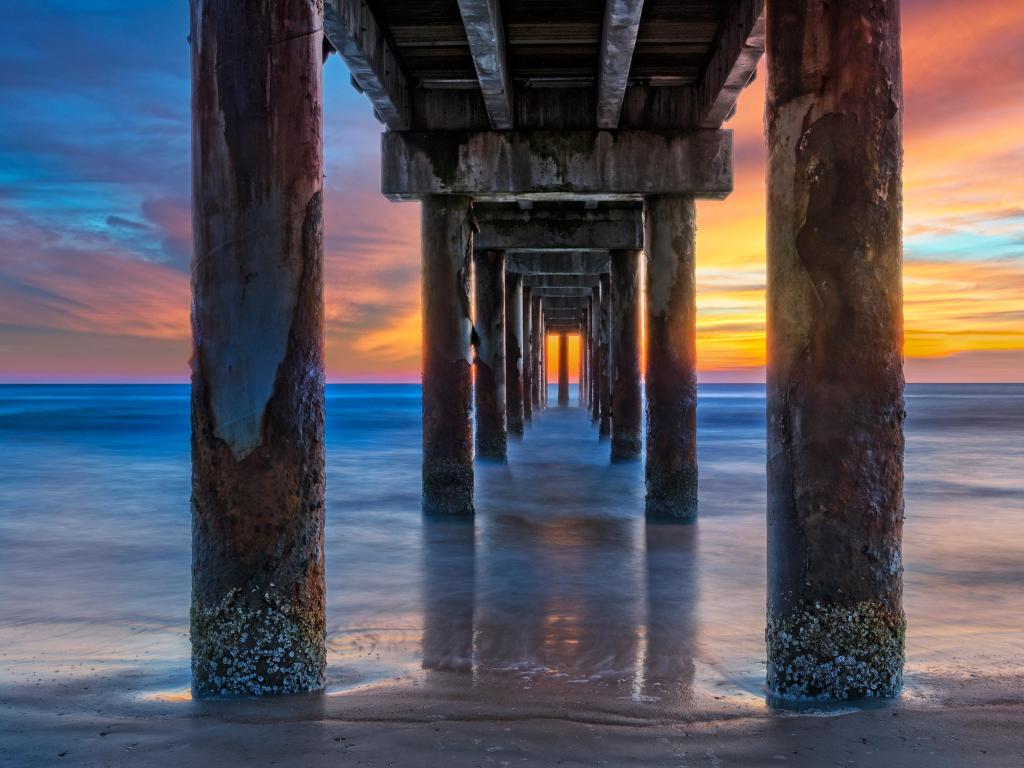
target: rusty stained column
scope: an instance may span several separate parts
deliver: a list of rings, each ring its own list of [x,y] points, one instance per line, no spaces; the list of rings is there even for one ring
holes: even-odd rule
[[[541,405],[541,354],[544,339],[541,332],[540,313],[540,296],[532,296],[529,307],[531,316],[530,325],[532,335],[529,355],[531,371],[530,392],[530,397],[534,409],[539,410]]]
[[[532,352],[532,288],[523,285],[522,292],[522,357],[521,361],[522,379],[522,400],[524,424],[528,426],[532,424],[532,383],[533,375],[531,366]]]
[[[559,406],[568,406],[569,402],[568,365],[568,335],[564,332],[560,332],[558,338],[558,385],[557,394]]]
[[[611,286],[609,273],[602,273],[599,277],[601,299],[600,314],[600,356],[599,389],[600,408],[599,421],[599,435],[604,438],[611,435],[611,377],[612,373],[611,352]]]
[[[322,166],[322,22],[320,4],[311,0],[256,4],[243,11],[234,4],[193,0],[191,7],[193,168],[192,355],[192,598],[190,623],[192,690],[194,698],[279,694],[320,689],[324,682],[325,650],[324,583],[324,428]]]
[[[697,390],[696,363],[695,202],[691,196],[649,198],[646,211],[647,286],[646,367],[646,512],[648,517],[692,520],[697,515],[697,478],[696,427]]]
[[[585,340],[586,309],[581,310],[581,323],[580,327],[578,348],[579,352],[578,371],[578,407],[585,408],[586,395],[585,394],[585,369],[586,365]]]
[[[540,373],[541,379],[541,407],[546,408],[548,404],[548,364],[549,366],[547,343],[547,323],[544,308],[544,303],[542,298],[539,305],[541,332],[541,369]]]
[[[902,561],[904,412],[902,354],[901,220],[902,104],[899,1],[776,0],[767,4],[768,77],[766,111],[768,150],[767,196],[768,426],[768,689],[779,695],[844,699],[861,696],[896,696],[901,686],[906,623],[902,603]]]
[[[506,277],[505,287],[506,295],[506,405],[508,432],[512,435],[521,436],[524,431],[524,415],[522,369],[523,299],[522,276],[518,273],[508,273]]]
[[[476,454],[480,458],[502,460],[507,459],[507,438],[505,405],[506,393],[505,332],[505,289],[504,252],[495,250],[476,252],[474,259],[475,330],[479,341],[476,354],[475,396]]]
[[[432,196],[422,200],[422,263],[423,362],[422,389],[423,426],[423,509],[428,514],[473,515],[473,448],[471,418],[472,397],[471,388],[470,347],[472,326],[469,314],[469,294],[472,259],[472,236],[469,223],[470,203],[468,198],[452,196]]]
[[[592,424],[598,423],[600,416],[600,389],[599,384],[601,361],[600,328],[601,304],[599,288],[595,287],[592,299],[592,310],[590,319],[591,347],[592,362],[588,375],[590,379],[591,400],[589,406]]]
[[[640,250],[616,250],[611,252],[611,291],[612,331],[611,456],[612,460],[631,460],[641,456],[642,405],[640,337],[641,333],[640,268]]]

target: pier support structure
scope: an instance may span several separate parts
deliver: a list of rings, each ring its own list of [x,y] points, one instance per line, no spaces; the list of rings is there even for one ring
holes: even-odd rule
[[[522,399],[524,425],[529,426],[532,422],[533,407],[532,402],[532,370],[531,366],[532,352],[532,316],[531,312],[532,296],[532,288],[524,285],[522,289],[522,356],[521,360],[522,380]]]
[[[313,0],[257,4],[241,25],[231,3],[191,0],[193,158],[192,367],[192,598],[190,623],[192,690],[194,698],[275,694],[315,690],[323,687],[325,660],[324,570],[324,428],[322,166],[322,6]]]
[[[697,405],[696,372],[695,203],[693,198],[668,196],[648,199],[646,217],[647,346],[645,386],[646,402],[646,514],[655,518],[694,519],[697,511],[696,409]]]
[[[611,378],[612,372],[611,349],[611,324],[611,280],[610,273],[602,273],[599,280],[601,298],[600,313],[600,337],[599,341],[600,353],[599,392],[600,405],[599,422],[599,436],[608,437],[611,433]]]
[[[569,374],[568,370],[569,360],[568,350],[569,350],[568,334],[563,331],[558,334],[558,406],[564,407],[569,405]]]
[[[422,258],[423,367],[422,382],[423,433],[423,508],[428,514],[473,514],[473,446],[471,420],[472,405],[470,351],[472,325],[469,314],[469,294],[472,257],[472,233],[469,221],[470,203],[469,198],[456,196],[429,196],[422,201]]]
[[[592,363],[588,374],[591,397],[589,408],[592,424],[598,424],[600,416],[600,402],[599,381],[601,365],[600,334],[600,316],[601,312],[599,290],[599,283],[594,289],[591,302],[592,310],[590,318],[591,356]]]
[[[505,324],[505,287],[504,252],[497,250],[475,251],[474,260],[474,280],[475,328],[478,339],[475,363],[475,395],[476,455],[481,458],[503,460],[507,457],[506,397]]]
[[[902,105],[899,2],[774,0],[767,4],[768,76],[766,108],[768,220],[767,279],[768,340],[767,395],[768,439],[768,688],[777,695],[843,699],[861,696],[895,696],[900,689],[904,652],[905,617],[902,605],[903,437],[904,411],[902,357],[901,222]]]
[[[522,436],[524,431],[523,362],[523,286],[520,274],[509,272],[505,277],[506,303],[506,320],[505,324],[506,338],[506,407],[508,431],[511,435]]]
[[[641,250],[617,250],[611,252],[612,370],[613,376],[611,398],[611,460],[631,460],[641,457],[642,403],[640,334],[641,330],[640,274]]]
[[[544,342],[540,324],[540,307],[541,297],[531,295],[530,306],[530,316],[531,340],[529,357],[531,370],[530,387],[530,397],[533,409],[539,410],[541,406],[541,395],[542,381],[540,361]]]

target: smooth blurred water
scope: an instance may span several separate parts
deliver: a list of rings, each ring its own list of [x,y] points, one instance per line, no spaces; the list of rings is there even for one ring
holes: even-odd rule
[[[608,447],[580,409],[552,407],[537,416],[522,441],[512,442],[508,465],[477,465],[477,517],[471,525],[423,519],[420,509],[420,387],[404,385],[334,385],[327,392],[329,681],[331,690],[396,680],[409,685],[490,688],[518,697],[567,692],[613,708],[622,700],[673,709],[703,698],[760,698],[764,672],[765,475],[763,386],[702,386],[699,405],[700,521],[694,526],[645,524],[642,464],[609,464]],[[188,390],[186,386],[2,386],[0,395],[0,685],[50,682],[72,677],[131,672],[132,692],[183,690],[188,686],[189,520]],[[909,386],[905,550],[909,696],[943,696],[958,680],[1020,677],[1024,666],[1024,386]]]

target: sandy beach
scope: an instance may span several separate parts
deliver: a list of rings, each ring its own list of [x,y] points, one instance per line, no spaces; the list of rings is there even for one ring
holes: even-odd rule
[[[0,696],[5,732],[0,747],[0,763],[12,766],[180,766],[552,766],[808,766],[1018,766],[1024,763],[1024,680],[975,680],[932,690],[929,695],[909,693],[895,703],[796,712],[751,706],[751,702],[702,702],[681,715],[653,714],[640,704],[600,710],[573,696],[535,698],[488,688],[462,691],[385,686],[336,695],[301,696],[275,700],[204,703],[126,697],[123,693],[133,682],[129,676],[81,678],[71,683],[43,683],[5,690]]]

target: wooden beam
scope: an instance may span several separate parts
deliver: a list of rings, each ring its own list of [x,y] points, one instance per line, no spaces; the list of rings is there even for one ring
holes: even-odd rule
[[[724,22],[717,39],[715,48],[703,77],[697,89],[699,124],[707,128],[716,128],[732,117],[740,94],[756,75],[756,68],[765,48],[764,0],[739,0]]]
[[[410,95],[407,80],[400,67],[395,52],[365,0],[326,0],[324,4],[324,31],[329,41],[345,61],[354,80],[370,100],[379,119],[391,130],[407,130],[411,124]]]
[[[600,47],[597,86],[597,127],[601,129],[613,129],[617,127],[627,84],[643,6],[643,0],[606,0]]]
[[[700,198],[724,199],[732,190],[732,131],[592,131],[586,130],[540,131],[445,132],[389,131],[382,135],[382,194],[394,200],[413,200],[432,195],[468,195],[478,200],[555,199],[568,200],[588,198],[637,200],[650,195],[689,195]]]
[[[468,42],[491,125],[496,130],[505,130],[513,127],[511,88],[506,53],[504,26],[501,16],[499,0],[458,0]]]

